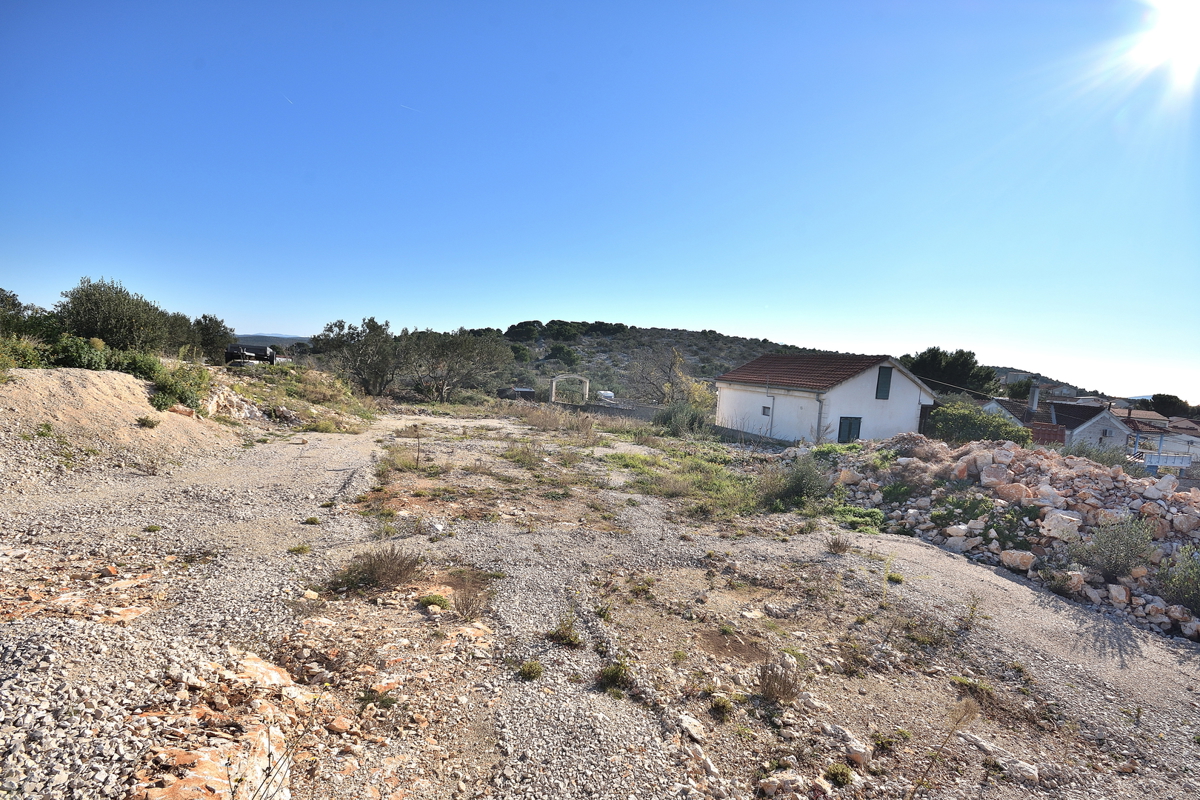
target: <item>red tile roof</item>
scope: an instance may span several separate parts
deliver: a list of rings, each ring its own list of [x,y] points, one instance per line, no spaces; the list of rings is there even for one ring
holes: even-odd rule
[[[827,390],[859,374],[872,367],[890,359],[887,355],[828,354],[765,355],[720,376],[715,380],[760,385],[765,385],[822,391]]]

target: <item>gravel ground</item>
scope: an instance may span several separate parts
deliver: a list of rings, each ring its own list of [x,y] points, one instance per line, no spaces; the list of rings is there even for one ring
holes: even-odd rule
[[[327,686],[332,704],[294,757],[293,784],[316,797],[449,798],[482,796],[556,798],[753,797],[761,777],[790,766],[809,781],[843,755],[846,738],[903,725],[923,741],[908,757],[835,793],[840,796],[902,797],[941,730],[948,675],[999,675],[1018,663],[1034,698],[1057,714],[1049,729],[988,715],[942,753],[962,773],[940,770],[931,797],[1186,798],[1198,795],[1200,701],[1196,644],[1150,635],[913,538],[848,534],[862,550],[831,556],[820,533],[782,540],[769,534],[784,515],[759,520],[754,534],[730,538],[726,526],[685,524],[668,501],[632,497],[615,488],[574,489],[615,509],[610,531],[567,515],[498,501],[494,520],[427,517],[448,532],[404,540],[427,555],[428,579],[367,600],[312,594],[310,585],[371,543],[375,525],[351,503],[374,485],[378,439],[414,420],[388,416],[363,435],[268,435],[269,443],[246,448],[228,444],[174,457],[177,463],[155,475],[117,464],[74,472],[20,450],[22,489],[0,500],[0,792],[27,798],[186,797],[184,770],[165,768],[175,750],[216,749],[255,735],[250,719],[266,720],[266,736],[303,730],[310,719],[271,720],[271,706],[304,699],[290,681]],[[706,714],[709,693],[751,694],[759,657],[706,651],[698,644],[722,620],[768,651],[780,648],[762,620],[771,621],[811,658],[810,699],[777,711],[739,699],[736,721],[722,725]],[[892,606],[952,623],[975,608],[980,617],[946,649],[905,662],[878,645],[887,638],[854,620],[856,603],[877,608],[879,556],[890,556],[889,569],[907,577],[888,594]],[[461,464],[479,464],[527,428],[509,420],[422,420],[432,451]],[[496,575],[491,613],[473,627],[415,605],[465,564]],[[269,696],[233,679],[250,652],[289,669]],[[847,625],[880,656],[878,669],[853,677],[836,655]],[[622,653],[634,669],[623,698],[594,689],[594,675]],[[652,603],[627,592],[609,621],[595,610],[643,574],[660,576]],[[1037,767],[1039,782],[980,776],[988,759]],[[583,647],[562,647],[544,637],[565,615],[574,615]],[[371,684],[400,700],[390,708],[356,699]],[[541,680],[522,681],[513,667],[533,659],[545,666]],[[452,470],[441,483],[484,479]],[[710,686],[703,694],[687,688],[700,675]],[[687,652],[687,664],[669,663],[679,649]],[[288,553],[303,541],[312,552]]]

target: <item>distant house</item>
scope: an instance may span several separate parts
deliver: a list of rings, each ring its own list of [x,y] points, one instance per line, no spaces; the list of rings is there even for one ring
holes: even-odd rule
[[[1042,394],[1049,397],[1060,397],[1064,398],[1077,396],[1078,392],[1076,388],[1069,385],[1059,384],[1047,384],[1040,387]]]
[[[1036,391],[1031,393],[1029,403],[1003,398],[995,398],[981,407],[985,412],[998,414],[1015,423],[1031,429],[1034,433],[1034,441],[1039,444],[1084,442],[1103,447],[1124,449],[1130,430],[1119,417],[1106,407],[1087,404],[1056,402],[1039,403],[1039,395]]]
[[[892,357],[883,355],[828,354],[764,355],[715,379],[718,395],[716,418],[718,426],[785,441],[799,441],[877,439],[919,430],[923,407],[932,407],[935,396],[933,391]]]
[[[1118,414],[1122,419],[1130,419],[1149,424],[1161,428],[1167,428],[1169,424],[1168,418],[1154,411],[1128,408],[1119,411]]]

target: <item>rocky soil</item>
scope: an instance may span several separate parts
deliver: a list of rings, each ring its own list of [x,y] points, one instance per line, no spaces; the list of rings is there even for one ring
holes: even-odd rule
[[[301,433],[260,421],[237,428],[183,416],[150,430],[135,427],[145,396],[118,399],[106,415],[80,416],[68,443],[91,436],[94,462],[63,464],[52,438],[69,424],[26,385],[0,387],[0,481],[0,796],[31,798],[431,798],[902,797],[921,780],[922,797],[1186,798],[1200,794],[1200,701],[1196,644],[1048,592],[1027,576],[913,536],[855,533],[783,513],[704,522],[682,514],[679,502],[631,493],[630,475],[603,457],[612,452],[653,454],[670,442],[577,430],[536,430],[513,418],[383,417],[361,436]],[[424,569],[395,586],[341,592],[331,575],[359,555],[392,546],[424,556]],[[966,696],[978,701],[981,715],[952,731],[946,713]],[[763,665],[788,689],[779,700],[764,696]],[[109,387],[79,383],[73,394],[108,403]],[[766,456],[729,450],[734,462],[754,471]],[[140,463],[157,449],[169,456],[155,469]],[[165,430],[174,438],[159,445],[137,440]],[[829,552],[835,531],[852,547]]]

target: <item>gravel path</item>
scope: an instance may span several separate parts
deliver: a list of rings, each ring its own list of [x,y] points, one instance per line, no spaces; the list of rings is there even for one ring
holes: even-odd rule
[[[348,503],[373,484],[376,439],[403,421],[384,417],[362,436],[305,434],[188,458],[156,475],[119,467],[77,474],[57,472],[53,488],[24,483],[25,493],[0,500],[0,551],[4,620],[0,635],[0,796],[60,798],[125,797],[152,749],[180,741],[173,723],[140,714],[153,707],[187,708],[179,688],[204,683],[194,674],[205,661],[224,665],[244,649],[266,655],[307,623],[297,612],[310,582],[370,543],[372,526]],[[488,625],[496,632],[490,654],[436,648],[410,659],[414,669],[452,668],[422,702],[490,709],[469,753],[458,753],[444,766],[414,766],[408,797],[666,798],[680,796],[753,797],[755,764],[724,772],[717,763],[739,763],[736,738],[694,742],[680,730],[684,705],[666,684],[636,678],[624,700],[594,690],[593,675],[617,653],[635,648],[630,636],[673,647],[652,624],[634,632],[598,621],[596,576],[711,568],[708,551],[720,549],[736,575],[773,574],[784,564],[810,562],[835,571],[872,566],[862,555],[830,556],[820,536],[680,539],[692,530],[661,500],[626,506],[617,490],[594,490],[620,506],[620,532],[602,533],[566,521],[532,529],[507,522],[457,521],[451,537],[419,545],[432,562],[502,572]],[[947,616],[975,607],[979,621],[961,646],[978,663],[1026,665],[1041,692],[1068,713],[1088,745],[1134,767],[1127,771],[1078,769],[1058,783],[948,787],[933,793],[938,797],[1196,797],[1200,764],[1192,737],[1200,733],[1200,673],[1196,644],[1147,634],[1046,593],[1005,572],[982,567],[913,538],[847,534],[863,548],[888,556],[908,580],[893,589],[895,601]],[[387,735],[329,751],[363,766],[322,782],[318,797],[390,797],[368,768],[414,752],[420,736]],[[586,647],[570,649],[548,643],[544,633],[572,613]],[[1033,761],[1055,762],[1036,735],[1014,731],[1003,744]],[[897,796],[899,784],[884,776],[847,789],[842,796]],[[549,668],[543,681],[517,681],[509,665],[536,658]],[[362,617],[363,629],[382,630],[402,617]],[[300,542],[312,543],[308,556],[286,552]],[[831,715],[811,723],[844,723]],[[434,624],[414,616],[409,626]],[[81,605],[64,610],[75,594]]]

